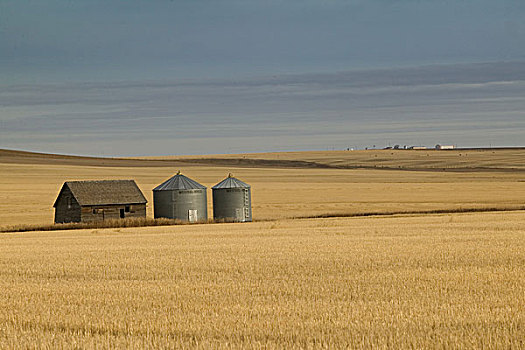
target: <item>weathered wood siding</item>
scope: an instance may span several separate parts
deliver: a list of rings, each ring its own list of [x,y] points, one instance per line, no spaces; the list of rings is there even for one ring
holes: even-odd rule
[[[116,205],[94,206],[88,206],[82,207],[81,214],[81,222],[90,222],[107,220],[114,219],[121,219],[121,211],[122,209],[124,218],[135,218],[146,217],[146,204],[130,204],[128,205]],[[126,211],[126,207],[128,207],[129,211]]]
[[[68,187],[64,186],[56,202],[55,213],[55,223],[81,222],[81,208],[79,204]]]

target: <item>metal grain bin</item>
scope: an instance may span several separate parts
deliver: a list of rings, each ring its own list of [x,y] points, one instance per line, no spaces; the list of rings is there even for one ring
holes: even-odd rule
[[[239,222],[252,222],[251,191],[251,186],[235,178],[230,173],[228,177],[219,183],[212,187],[213,201],[213,209],[214,219],[222,219],[231,220]]]
[[[191,179],[179,173],[153,189],[154,215],[155,218],[163,218],[178,219],[183,221],[194,222],[207,220],[207,200],[206,187]]]

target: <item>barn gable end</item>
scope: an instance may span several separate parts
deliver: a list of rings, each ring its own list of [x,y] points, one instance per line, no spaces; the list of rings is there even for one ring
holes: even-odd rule
[[[62,188],[53,206],[55,207],[55,223],[80,222],[81,220],[81,207],[74,195],[67,184],[66,182]]]

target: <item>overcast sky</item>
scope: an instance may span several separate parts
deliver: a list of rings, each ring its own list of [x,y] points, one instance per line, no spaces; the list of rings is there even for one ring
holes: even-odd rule
[[[368,75],[349,75],[345,72],[368,71],[375,82],[382,81],[384,88],[391,89],[393,85],[388,79],[377,80],[377,68],[384,68],[412,86],[418,86],[418,70],[403,70],[399,67],[448,65],[467,81],[454,80],[454,84],[472,84],[473,73],[466,69],[480,62],[490,62],[491,82],[517,82],[510,88],[500,90],[492,97],[486,90],[481,98],[497,99],[508,98],[520,105],[523,65],[505,62],[525,62],[525,1],[519,0],[223,0],[0,0],[0,147],[89,154],[167,154],[152,146],[142,151],[133,148],[125,137],[113,137],[124,117],[114,117],[117,109],[127,118],[137,117],[137,111],[144,111],[140,131],[148,135],[155,134],[157,127],[164,132],[184,123],[221,125],[221,121],[233,119],[245,133],[265,115],[281,115],[286,125],[275,126],[280,132],[260,132],[249,150],[274,150],[341,147],[347,145],[366,146],[366,140],[353,138],[351,133],[337,142],[317,131],[332,128],[349,131],[359,127],[374,129],[376,118],[355,112],[363,105],[348,98],[349,91],[326,92],[332,82],[357,76],[364,85]],[[203,127],[185,135],[174,129],[173,133],[185,139],[186,150],[167,139],[157,147],[178,147],[173,153],[242,151],[242,138],[233,134],[218,141],[215,129]],[[514,115],[512,136],[500,130],[496,142],[500,144],[525,143],[518,105],[512,103],[510,111],[498,104],[498,114],[482,116],[495,124],[506,111]],[[85,143],[81,147],[72,140],[59,140],[46,128],[30,128],[36,121],[46,121],[56,129],[68,125]],[[290,73],[295,84],[306,79],[308,84],[296,90],[317,96],[318,105],[312,106],[309,100],[276,93],[287,86]],[[415,100],[408,101],[412,92],[404,88],[389,97],[401,115],[409,115]],[[399,130],[395,135],[383,128],[381,134],[370,133],[368,140],[396,139],[400,142],[416,142]],[[476,118],[463,119],[465,130],[470,129],[469,144],[483,143],[487,138],[486,132],[475,136]],[[388,122],[380,94],[374,92],[366,107]],[[302,122],[313,110],[319,123],[300,135],[287,135],[285,130],[297,131],[306,125]],[[477,112],[476,108],[458,98],[454,102],[458,115]],[[449,84],[434,68],[424,69],[432,84]],[[93,89],[114,94],[113,100],[93,99]],[[87,141],[92,133],[105,136],[96,147],[90,147]],[[433,99],[433,91],[423,90],[429,107],[444,103]],[[229,82],[243,80],[243,91],[227,90]],[[264,87],[273,91],[271,95],[261,94],[261,81],[277,80]],[[421,133],[420,142],[440,140],[439,136]],[[328,103],[334,104],[335,114],[344,116],[335,124]],[[431,123],[430,114],[422,114],[418,120],[423,124]],[[213,86],[225,89],[227,97],[212,91]],[[205,120],[199,112],[202,106],[208,106]],[[156,111],[150,107],[151,100],[161,103]],[[454,117],[445,107],[437,112]],[[107,125],[91,122],[106,117]],[[239,94],[243,107],[234,102]],[[194,81],[198,88],[182,84]],[[233,103],[238,109],[224,107]],[[16,89],[16,103],[11,99]],[[84,123],[76,124],[81,115]]]
[[[473,62],[525,60],[525,0],[212,0],[0,0],[0,35],[2,83],[63,81],[68,80],[106,80],[169,79],[185,77],[216,77],[343,70],[361,68]]]

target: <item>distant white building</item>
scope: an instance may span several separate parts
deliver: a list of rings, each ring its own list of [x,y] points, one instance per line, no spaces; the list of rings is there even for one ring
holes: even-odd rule
[[[425,146],[412,146],[407,149],[414,150],[425,150],[428,148]]]
[[[455,146],[453,145],[442,145],[438,144],[434,147],[438,150],[446,150],[455,149]]]

